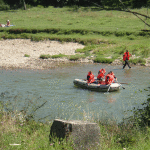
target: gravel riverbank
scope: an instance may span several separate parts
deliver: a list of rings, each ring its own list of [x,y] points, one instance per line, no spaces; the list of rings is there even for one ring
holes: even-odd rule
[[[60,54],[71,55],[75,55],[75,50],[79,48],[84,48],[84,45],[83,45],[76,43],[68,42],[70,43],[61,43],[57,41],[46,41],[34,42],[28,39],[11,39],[13,40],[8,39],[6,40],[0,40],[0,53],[1,51],[0,60],[0,67],[3,68],[7,69],[12,68],[34,69],[41,69],[52,68],[60,64],[67,63],[69,62],[68,59],[64,58],[52,59],[42,59],[38,58],[43,54],[56,55],[62,53]],[[30,55],[30,57],[25,57],[25,54]]]
[[[51,59],[52,58],[46,59],[39,59],[40,55],[44,54],[55,55],[61,54],[70,55],[75,55],[75,50],[84,48],[84,45],[77,43],[70,42],[66,43],[67,42],[62,43],[57,41],[48,41],[50,40],[36,42],[29,39],[9,39],[5,40],[0,40],[0,53],[1,51],[0,60],[0,68],[9,69],[21,68],[24,69],[41,69],[56,68],[54,67],[65,65],[69,63],[74,63],[73,61],[69,61],[67,58],[63,58]],[[81,62],[88,63],[93,63],[93,61],[91,60],[86,59],[82,59],[77,62],[83,63]],[[118,59],[117,59],[111,64],[114,65],[119,65],[123,63]],[[150,66],[150,58],[147,58],[147,61],[146,66]],[[25,54],[29,55],[31,57],[25,57]]]

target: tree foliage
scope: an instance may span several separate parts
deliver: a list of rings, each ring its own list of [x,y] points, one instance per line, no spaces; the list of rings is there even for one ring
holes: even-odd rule
[[[51,6],[58,7],[69,6],[73,6],[75,5],[79,7],[80,6],[85,6],[83,7],[92,6],[97,6],[101,7],[118,8],[123,7],[119,0],[25,0],[25,2],[27,5],[34,6],[41,5],[45,7]],[[136,8],[145,7],[146,7],[150,6],[150,0],[121,0],[126,7]],[[23,7],[24,0],[14,0],[16,1],[8,0],[0,0],[0,3],[4,3],[10,6],[10,8],[18,8]]]

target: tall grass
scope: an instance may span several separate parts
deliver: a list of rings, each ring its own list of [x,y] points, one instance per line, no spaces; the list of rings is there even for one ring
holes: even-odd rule
[[[60,150],[64,149],[68,150],[74,150],[74,143],[71,141],[67,141],[64,138],[63,141],[59,142],[59,139],[52,137],[52,141],[49,141],[50,128],[52,124],[52,121],[48,121],[44,123],[42,122],[38,122],[34,121],[34,112],[44,106],[45,102],[41,105],[37,106],[36,101],[30,101],[30,99],[25,99],[27,100],[27,104],[22,111],[17,110],[17,108],[13,109],[15,107],[9,102],[0,102],[0,138],[1,136],[0,144],[0,148],[8,150],[11,149],[43,149]],[[145,106],[143,109],[132,110],[134,115],[127,118],[121,123],[117,124],[115,121],[106,119],[93,121],[97,123],[100,127],[100,144],[97,149],[109,150],[107,149],[115,150],[130,149],[134,150],[149,149],[150,147],[149,138],[150,140],[150,131],[149,124],[150,126],[149,115],[149,109],[150,105],[149,104],[150,98],[148,98],[146,103],[141,104]],[[144,90],[149,91],[149,88]],[[89,114],[83,114],[86,116]]]
[[[0,122],[0,133],[1,137],[0,144],[0,148],[3,149],[7,150],[12,149],[37,149],[41,150],[44,149],[49,150],[47,149],[54,150],[60,150],[64,149],[69,150],[67,149],[72,150],[74,149],[74,145],[72,141],[66,141],[65,139],[60,143],[58,138],[54,138],[53,136],[51,141],[49,141],[50,128],[52,124],[52,122],[48,123],[36,122],[33,120],[27,120],[23,118],[21,112],[10,112],[6,112],[1,109]],[[109,150],[107,149],[116,150],[129,149],[136,150],[140,150],[145,148],[149,149],[150,147],[149,141],[150,137],[149,131],[150,131],[149,127],[148,126],[146,130],[140,130],[139,126],[134,126],[131,124],[125,124],[119,125],[112,121],[108,122],[104,120],[102,121],[97,122],[100,127],[100,144],[97,149]],[[12,118],[12,113],[13,113],[13,117]],[[14,145],[17,144],[19,145]]]

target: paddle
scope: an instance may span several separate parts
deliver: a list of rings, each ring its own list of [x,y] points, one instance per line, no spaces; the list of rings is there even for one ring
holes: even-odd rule
[[[129,84],[127,83],[119,83],[122,84]]]
[[[109,92],[111,84],[110,84],[108,88],[107,92],[103,93],[105,94],[109,94]]]
[[[117,81],[118,84],[124,89],[126,88],[122,86],[122,84]]]
[[[117,80],[116,83],[117,83],[124,89],[126,88],[121,85],[124,83],[119,83]]]
[[[124,87],[123,87],[120,83],[120,87],[121,85],[124,90],[126,88]]]
[[[111,84],[110,84],[108,88],[107,92],[109,92]]]

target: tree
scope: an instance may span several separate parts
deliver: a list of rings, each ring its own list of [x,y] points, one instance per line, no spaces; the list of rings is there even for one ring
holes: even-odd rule
[[[23,0],[24,8],[25,11],[26,9],[26,5],[25,0]]]

